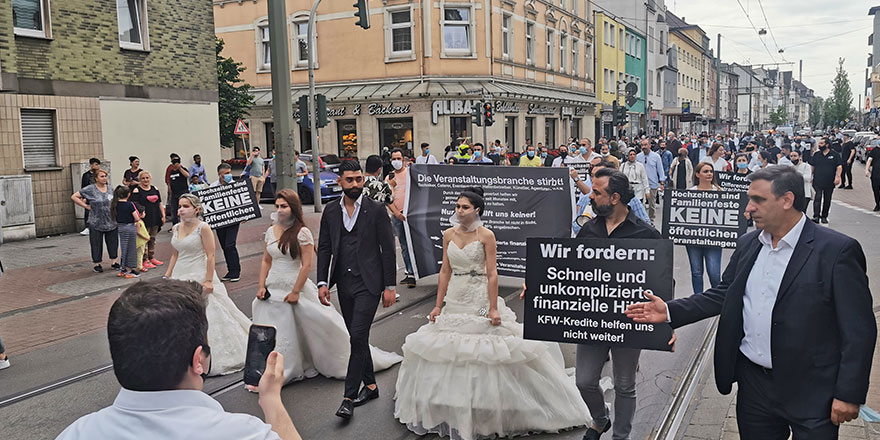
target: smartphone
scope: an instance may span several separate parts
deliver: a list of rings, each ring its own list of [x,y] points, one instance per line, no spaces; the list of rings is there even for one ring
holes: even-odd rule
[[[267,358],[274,349],[276,344],[276,328],[272,326],[268,326],[253,324],[250,328],[249,333],[244,374],[244,383],[248,385],[257,386],[262,376],[266,369]]]
[[[264,301],[269,299],[271,296],[270,292],[267,290],[266,289],[264,297],[260,299]]]

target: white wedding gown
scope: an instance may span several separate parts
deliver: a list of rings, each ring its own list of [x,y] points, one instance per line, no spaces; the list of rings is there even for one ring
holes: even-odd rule
[[[470,440],[542,432],[553,432],[587,424],[590,419],[588,410],[572,378],[566,374],[558,344],[524,340],[522,325],[516,322],[516,314],[506,306],[502,298],[497,299],[502,324],[493,327],[487,317],[489,304],[484,247],[478,240],[459,248],[453,241],[447,246],[447,256],[453,272],[445,299],[446,304],[434,323],[428,323],[407,337],[403,346],[404,359],[399,371],[396,389],[395,417],[420,436],[429,432],[457,439]]]
[[[213,292],[208,295],[206,312],[208,324],[208,343],[211,349],[211,361],[210,376],[225,375],[241,370],[245,362],[248,333],[251,322],[237,307],[228,296],[225,288],[214,270],[213,277]],[[179,224],[174,226],[171,243],[179,254],[170,278],[201,283],[205,280],[207,257],[204,250],[201,237],[201,228],[210,226],[201,222],[194,231],[182,239],[178,236]]]
[[[257,324],[274,326],[276,330],[276,350],[284,356],[285,366],[284,372],[286,383],[320,375],[332,378],[345,379],[350,352],[349,334],[342,316],[333,306],[324,306],[319,300],[317,287],[310,278],[306,280],[296,304],[284,303],[284,298],[291,292],[302,267],[301,258],[292,259],[289,254],[283,254],[279,248],[272,226],[265,233],[266,248],[272,258],[272,265],[266,279],[266,288],[270,295],[267,300],[253,299],[253,321]],[[403,360],[400,355],[383,351],[371,346],[371,353],[375,372],[386,369]],[[296,237],[301,246],[314,244],[313,236],[307,228],[303,227]]]

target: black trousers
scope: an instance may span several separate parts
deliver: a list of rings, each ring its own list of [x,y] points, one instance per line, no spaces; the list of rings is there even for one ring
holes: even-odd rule
[[[842,166],[841,181],[840,186],[853,186],[853,179],[852,172],[853,164],[845,161]]]
[[[176,193],[172,192],[169,198],[168,204],[168,208],[172,225],[179,223],[180,221],[178,214],[179,199],[181,195],[186,194],[186,192]]]
[[[339,278],[337,286],[342,314],[347,328],[349,332],[351,348],[345,383],[344,397],[354,399],[358,394],[361,384],[368,385],[376,383],[369,343],[370,329],[378,307],[380,296],[368,290],[361,277],[345,272]]]
[[[223,227],[216,229],[217,236],[226,261],[228,276],[235,277],[241,276],[241,270],[239,254],[237,250],[236,243],[240,224],[237,224],[229,226]]]
[[[875,206],[880,206],[880,169],[878,169],[876,178],[872,173],[871,184],[875,202]]]
[[[811,199],[810,197],[806,197],[805,199],[806,201],[804,205],[804,207],[802,211],[805,214],[807,214],[808,209]]]
[[[825,188],[821,188],[814,186],[815,194],[815,198],[813,202],[814,206],[814,218],[827,218],[829,213],[834,187],[832,183],[832,186]]]
[[[780,397],[784,391],[776,389],[773,380],[773,372],[753,363],[740,352],[736,367],[736,377],[738,385],[737,406],[736,405],[737,422],[741,438],[752,440],[787,440],[790,434],[794,440],[832,440],[838,438],[838,427],[830,421],[830,401],[826,415],[820,418],[804,418],[787,412],[782,406]]]
[[[102,262],[103,252],[103,246],[106,242],[107,251],[109,258],[112,260],[117,258],[119,246],[118,233],[117,228],[110,231],[99,231],[93,228],[89,227],[89,240],[92,259],[93,263],[98,264]]]

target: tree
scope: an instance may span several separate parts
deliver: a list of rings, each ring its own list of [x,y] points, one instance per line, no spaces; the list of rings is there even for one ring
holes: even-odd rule
[[[824,100],[820,97],[814,97],[813,102],[811,103],[809,115],[809,123],[812,128],[816,129],[822,121],[822,117],[824,106]]]
[[[219,102],[219,125],[221,146],[227,148],[234,147],[235,137],[234,133],[235,125],[238,119],[248,115],[248,111],[254,105],[254,98],[249,92],[252,87],[239,77],[245,69],[240,62],[236,62],[231,58],[222,58],[221,53],[225,44],[222,39],[216,38],[216,53]]]
[[[851,117],[853,97],[848,77],[846,72],[843,68],[844,58],[839,58],[836,76],[832,82],[833,88],[830,96],[826,102],[827,121],[832,125],[844,126],[845,120]]]
[[[780,105],[777,109],[770,114],[770,121],[773,126],[777,126],[786,125],[788,121],[788,116],[787,109],[783,106]]]

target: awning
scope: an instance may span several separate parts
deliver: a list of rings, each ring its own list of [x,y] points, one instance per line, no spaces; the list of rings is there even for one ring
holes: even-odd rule
[[[473,81],[430,80],[422,82],[409,81],[382,83],[323,86],[316,87],[316,93],[326,95],[328,102],[338,103],[348,101],[371,101],[407,98],[411,99],[436,97],[479,98],[484,94],[489,94],[495,99],[518,99],[584,106],[601,105],[602,101],[582,91],[548,87],[543,85],[520,83],[509,81]],[[271,106],[272,98],[271,90],[262,89],[253,92],[256,107]],[[291,89],[292,100],[295,104],[300,97],[308,93],[308,87],[297,86]]]

